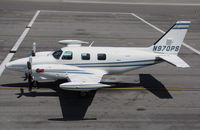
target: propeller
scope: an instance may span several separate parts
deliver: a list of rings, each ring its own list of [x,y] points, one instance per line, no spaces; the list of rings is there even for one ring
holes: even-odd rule
[[[24,80],[28,80],[28,90],[31,91],[32,91],[33,83],[32,68],[32,57],[35,57],[36,55],[36,44],[34,41],[33,46],[31,56],[29,56],[29,61],[27,62],[27,66],[28,70],[25,74],[25,76]]]
[[[33,87],[32,81],[33,83],[32,70],[32,58],[30,55],[29,60],[27,63],[28,73],[27,71],[28,85],[28,90],[31,91],[32,91],[32,85]]]

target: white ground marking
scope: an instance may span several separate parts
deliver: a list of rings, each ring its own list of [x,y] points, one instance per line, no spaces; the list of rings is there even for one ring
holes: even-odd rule
[[[91,4],[110,4],[125,5],[149,5],[164,6],[200,6],[200,4],[198,3],[168,3],[162,2],[164,3],[160,2],[150,2],[152,3],[148,2],[120,2],[104,1],[84,1],[86,0],[82,1],[76,1],[68,0],[64,0],[61,2],[72,3],[78,3],[82,4],[80,3]]]
[[[20,45],[28,33],[31,27],[35,21],[40,12],[39,9],[35,14],[33,18],[31,19],[30,23],[29,23],[24,31],[18,39],[17,41],[11,50],[11,51],[16,52],[18,49]],[[5,65],[11,60],[15,53],[9,53],[2,63],[1,62],[0,69],[0,78],[2,74],[5,69]]]
[[[152,27],[160,32],[164,34],[165,32],[157,27],[148,22],[137,15],[133,13],[131,13],[131,15],[137,18],[148,25]]]
[[[165,33],[165,32],[152,24],[148,22],[142,18],[137,15],[133,13],[131,13],[131,15],[137,18],[148,25],[157,30],[163,34]],[[190,49],[196,53],[200,55],[200,51],[199,51],[196,49],[192,47],[185,43],[183,43],[183,47],[184,46]]]
[[[157,30],[163,34],[165,33],[165,32],[152,24],[148,22],[142,18],[137,15],[133,13],[129,13],[117,12],[89,12],[85,11],[87,12],[81,11],[63,11],[49,10],[40,10],[43,12],[54,12],[58,13],[59,12],[74,13],[84,13],[99,14],[130,14],[135,17],[137,18],[148,25]],[[184,46],[190,49],[196,53],[200,55],[200,52],[192,47],[185,43],[183,43],[183,47]]]
[[[96,14],[129,14],[130,16],[130,13],[120,12],[95,12],[81,11],[65,11],[51,10],[39,10],[42,12],[47,12],[51,13],[52,12],[57,13],[61,12],[62,13],[78,13],[85,14],[83,13]]]
[[[18,48],[22,42],[29,31],[31,27],[35,21],[40,12],[39,10],[38,10],[33,17],[30,22],[27,26],[26,28],[22,34],[17,41],[11,50],[12,51],[17,51]]]
[[[196,49],[183,42],[183,46],[184,46],[190,49],[196,53],[200,55],[200,51],[199,51]]]

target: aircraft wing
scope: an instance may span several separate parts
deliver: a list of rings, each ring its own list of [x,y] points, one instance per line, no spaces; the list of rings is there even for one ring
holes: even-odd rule
[[[104,74],[106,74],[106,72],[99,70],[93,70],[89,71],[86,71],[78,73],[72,73],[68,74],[68,79],[71,81],[66,83],[60,84],[60,88],[65,90],[82,91],[87,91],[94,90],[105,87],[109,87],[111,85],[108,85],[100,83],[101,80]]]
[[[176,66],[177,67],[185,68],[190,67],[188,64],[179,57],[176,55],[162,55],[164,56],[160,56],[158,57],[169,63]]]

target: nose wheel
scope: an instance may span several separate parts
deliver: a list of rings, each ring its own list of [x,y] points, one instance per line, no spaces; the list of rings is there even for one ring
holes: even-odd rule
[[[39,86],[39,85],[38,81],[29,81],[28,84],[28,89],[30,93],[32,90],[32,88],[37,88],[38,90]]]
[[[32,79],[32,75],[30,73],[28,76],[28,88],[29,92],[32,91],[33,83]]]
[[[39,88],[39,83],[40,82],[36,81],[31,82],[33,83],[33,87],[35,88]]]

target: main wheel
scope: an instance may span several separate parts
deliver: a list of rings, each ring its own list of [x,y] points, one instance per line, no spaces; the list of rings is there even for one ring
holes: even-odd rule
[[[79,93],[80,97],[84,97],[88,96],[88,92],[81,92]]]
[[[39,88],[39,82],[38,81],[34,81],[32,82],[33,86],[33,87],[38,88]]]

